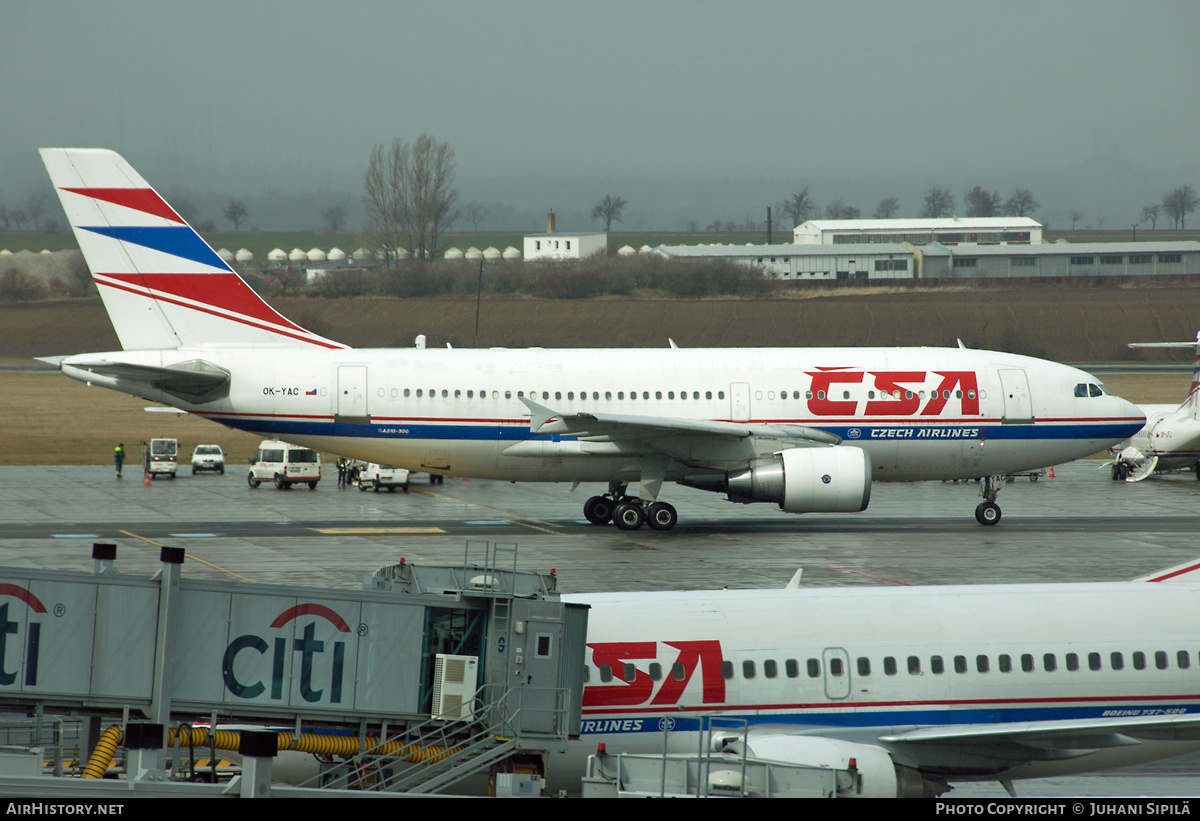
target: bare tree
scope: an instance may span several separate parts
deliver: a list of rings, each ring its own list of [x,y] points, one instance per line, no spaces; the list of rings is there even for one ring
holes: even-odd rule
[[[1161,204],[1156,204],[1142,208],[1141,221],[1145,222],[1148,221],[1151,223],[1151,230],[1155,229],[1157,220],[1160,214],[1161,208]]]
[[[487,217],[487,209],[483,204],[476,201],[472,201],[463,207],[462,212],[463,216],[467,221],[471,222],[473,231],[478,231],[478,222]]]
[[[322,216],[328,228],[332,232],[338,232],[341,228],[345,221],[346,215],[346,210],[344,206],[336,205],[328,208],[322,212]]]
[[[248,213],[243,200],[231,200],[222,213],[226,219],[233,223],[235,232],[240,231],[240,226],[248,217]]]
[[[695,233],[700,229],[696,220],[689,220],[686,227],[689,233]]]
[[[1001,203],[1000,195],[996,192],[987,190],[978,185],[964,193],[964,200],[967,205],[967,217],[994,217],[999,214]]]
[[[21,209],[17,209],[11,213],[11,218],[16,225],[17,231],[21,230],[22,224],[26,221],[27,217],[25,211]]]
[[[367,237],[370,244],[386,247],[389,254],[405,240],[414,259],[428,260],[437,257],[440,236],[461,217],[456,205],[458,193],[452,186],[456,171],[455,153],[448,143],[439,143],[430,135],[422,135],[412,145],[395,138],[389,149],[379,143],[372,150],[364,181],[364,203],[366,211]]]
[[[1018,188],[1013,193],[1005,202],[1004,209],[1008,216],[1027,217],[1033,214],[1041,206],[1033,197],[1031,190]]]
[[[35,232],[41,230],[41,218],[47,207],[48,199],[46,194],[37,192],[31,192],[28,196],[25,209],[27,217],[33,222],[33,229]]]
[[[817,208],[810,198],[807,186],[802,191],[797,192],[779,206],[781,213],[792,218],[794,227],[798,226],[803,222],[807,221]]]
[[[951,216],[954,208],[954,197],[950,190],[934,186],[927,192],[921,213],[921,218],[938,218]]]
[[[628,202],[620,196],[607,195],[594,207],[591,216],[592,220],[604,220],[606,232],[610,231],[612,222],[622,222],[621,215]]]
[[[6,205],[0,205],[0,221],[3,225],[4,230],[8,230],[10,227],[10,223],[12,219],[12,215]]]
[[[1190,185],[1183,185],[1165,195],[1162,204],[1163,210],[1172,220],[1176,228],[1182,230],[1186,228],[1186,216],[1195,211],[1200,202],[1195,192]]]
[[[1085,213],[1081,210],[1072,210],[1070,213],[1070,217],[1072,221],[1072,231],[1076,230],[1077,223],[1085,217]]]
[[[845,205],[839,198],[829,203],[825,208],[825,215],[826,219],[843,219],[847,220],[860,218],[862,212],[857,207]]]
[[[887,219],[894,218],[899,208],[898,200],[894,197],[888,197],[881,200],[878,204],[873,216],[877,219]]]

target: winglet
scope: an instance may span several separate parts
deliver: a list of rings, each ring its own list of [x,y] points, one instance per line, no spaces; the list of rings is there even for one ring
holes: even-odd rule
[[[525,397],[521,397],[520,401],[526,405],[532,413],[530,425],[531,431],[536,432],[544,425],[553,419],[560,418],[560,414]]]
[[[1200,586],[1200,558],[1195,558],[1181,564],[1132,580],[1136,582],[1149,582],[1179,584],[1191,586]]]
[[[798,568],[797,570],[786,585],[784,589],[799,589],[803,570],[803,568]]]

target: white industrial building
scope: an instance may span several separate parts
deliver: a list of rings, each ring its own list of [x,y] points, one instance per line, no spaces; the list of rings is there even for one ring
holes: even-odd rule
[[[597,253],[604,253],[607,248],[607,232],[583,233],[554,233],[530,234],[524,237],[524,260],[529,261],[543,259],[582,259]]]
[[[811,281],[829,280],[906,279],[1045,278],[1083,276],[1171,276],[1200,274],[1200,241],[1171,242],[1066,243],[994,245],[968,244],[949,246],[938,243],[919,245],[892,243],[660,246],[655,252],[670,259],[723,259],[762,269],[772,279]]]
[[[912,247],[889,243],[873,243],[854,245],[815,245],[809,244],[660,246],[654,251],[670,259],[723,259],[761,268],[770,278],[787,280],[908,279],[922,276],[915,268],[919,260]]]
[[[1026,217],[952,218],[927,219],[808,220],[794,229],[793,236],[795,244],[830,244],[907,243],[911,245],[924,245],[936,242],[945,245],[978,244],[1040,244],[1043,240],[1041,223]]]

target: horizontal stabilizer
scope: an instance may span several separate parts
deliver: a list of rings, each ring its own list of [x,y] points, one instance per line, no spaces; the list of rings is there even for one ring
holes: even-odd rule
[[[75,359],[60,364],[63,372],[81,381],[91,381],[89,374],[157,389],[192,403],[206,402],[227,396],[230,376],[227,371],[202,360],[193,360],[169,367],[165,367],[106,360],[86,360]]]

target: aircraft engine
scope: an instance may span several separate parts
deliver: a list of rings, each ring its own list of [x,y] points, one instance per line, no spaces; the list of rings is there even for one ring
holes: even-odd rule
[[[818,512],[856,512],[867,509],[871,488],[871,463],[869,455],[861,448],[843,445],[831,447],[791,448],[775,453],[769,460],[737,473],[728,473],[724,489],[732,502],[776,502],[783,511],[795,513]]]
[[[945,783],[927,781],[916,770],[894,763],[888,751],[881,747],[825,737],[779,734],[753,736],[747,746],[747,752],[755,758],[813,767],[828,767],[838,771],[838,797],[890,798],[895,797],[933,797],[947,790]],[[725,751],[738,751],[739,743],[735,743]]]

